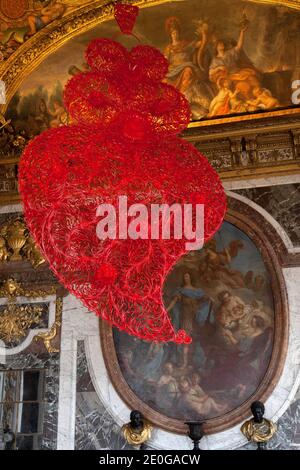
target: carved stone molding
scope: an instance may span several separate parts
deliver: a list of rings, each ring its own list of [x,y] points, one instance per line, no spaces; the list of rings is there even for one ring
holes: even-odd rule
[[[282,118],[278,121],[271,119],[271,125],[265,125],[270,121],[258,124],[251,120],[247,125],[238,124],[230,126],[226,124],[219,129],[208,128],[204,135],[199,129],[189,129],[184,133],[184,137],[195,145],[200,151],[204,153],[220,175],[223,180],[245,179],[276,175],[299,173],[300,167],[300,121]]]
[[[51,295],[55,294],[57,289],[55,286],[50,287],[46,290],[42,289],[34,289],[26,288],[19,283],[19,282],[12,278],[9,278],[5,280],[0,288],[0,297],[6,297],[10,301],[15,301],[16,297],[20,296],[30,298],[35,298],[39,297],[42,298]]]
[[[221,130],[217,130],[210,127],[205,133],[200,129],[189,128],[182,136],[191,142],[204,154],[219,173],[223,181],[246,179],[293,174],[298,174],[300,170],[300,121],[293,121],[281,118],[277,126],[275,121],[272,126],[263,125],[259,126],[252,121],[245,127],[240,124],[223,126]],[[17,177],[19,155],[8,155],[5,159],[0,160],[0,204],[19,200]]]

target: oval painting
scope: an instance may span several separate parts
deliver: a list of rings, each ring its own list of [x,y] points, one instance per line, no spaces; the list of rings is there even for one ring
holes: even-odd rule
[[[169,418],[180,420],[195,420],[216,418],[237,408],[255,394],[267,371],[273,349],[274,337],[274,316],[273,299],[270,278],[260,252],[247,235],[229,222],[225,222],[212,240],[201,250],[189,253],[178,262],[166,280],[164,287],[164,302],[176,329],[183,328],[192,336],[193,341],[191,345],[178,345],[171,343],[149,343],[115,330],[113,336],[117,357],[122,374],[129,387],[140,400],[154,410]]]

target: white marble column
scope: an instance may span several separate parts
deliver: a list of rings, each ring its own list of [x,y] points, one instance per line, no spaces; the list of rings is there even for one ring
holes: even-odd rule
[[[74,449],[76,408],[76,378],[77,356],[77,340],[74,320],[79,320],[82,307],[76,303],[78,302],[73,296],[64,297],[63,305],[62,320],[60,362],[59,389],[58,420],[57,450],[70,450]]]

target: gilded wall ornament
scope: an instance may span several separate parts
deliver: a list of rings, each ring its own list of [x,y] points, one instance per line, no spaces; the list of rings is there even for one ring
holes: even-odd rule
[[[30,235],[22,217],[18,217],[9,221],[0,227],[0,262],[19,261],[28,260],[35,269],[45,262],[45,260],[39,251]]]
[[[44,344],[45,347],[49,353],[58,353],[59,349],[52,346],[52,342],[56,337],[58,333],[59,329],[61,325],[61,320],[63,303],[63,299],[61,298],[57,298],[56,303],[56,308],[55,321],[50,330],[46,332],[42,333],[40,333],[33,339],[36,341],[42,340]]]
[[[260,423],[256,423],[253,418],[244,423],[241,429],[243,433],[248,440],[249,441],[259,443],[265,443],[269,441],[273,436],[277,430],[276,424],[271,421],[264,418],[262,420]]]
[[[34,9],[34,0],[18,0],[17,2],[5,1],[0,2],[0,20],[3,22],[8,23],[12,26],[16,26],[23,22],[27,18],[29,11]]]
[[[23,252],[27,260],[29,260],[33,267],[36,268],[45,263],[45,259],[43,257],[41,253],[36,246],[31,236],[29,236],[26,241],[24,248],[23,247]]]
[[[39,289],[35,290],[23,288],[22,285],[12,278],[8,278],[3,284],[0,288],[0,297],[5,297],[9,299],[14,299],[19,296],[31,298],[44,297],[55,294],[57,287],[53,286],[46,290]]]
[[[9,247],[13,252],[10,258],[10,261],[17,261],[22,260],[22,256],[20,255],[20,251],[26,243],[26,238],[27,238],[25,233],[27,230],[24,223],[17,219],[10,224],[6,228],[6,237],[7,243]]]
[[[38,289],[34,290],[25,288],[13,278],[8,278],[0,288],[0,297],[7,297],[7,304],[2,307],[2,311],[0,305],[0,338],[5,344],[18,343],[27,336],[32,326],[39,327],[44,329],[43,320],[43,315],[45,311],[45,304],[25,304],[19,305],[17,302],[17,297],[38,298],[42,298],[56,293],[56,287],[53,286],[46,290]],[[35,336],[35,340],[42,340],[46,348],[49,353],[58,352],[58,349],[53,347],[51,343],[57,335],[61,324],[62,305],[63,299],[59,297],[56,300],[55,320],[49,331],[42,332]]]
[[[39,305],[16,305],[11,299],[3,311],[0,311],[0,340],[7,344],[18,342],[23,338],[26,337],[32,325],[39,325],[43,312],[43,306]]]

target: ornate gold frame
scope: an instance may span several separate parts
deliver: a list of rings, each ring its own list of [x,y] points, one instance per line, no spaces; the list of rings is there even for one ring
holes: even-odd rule
[[[70,39],[93,28],[100,23],[113,18],[113,5],[116,0],[96,0],[88,5],[79,8],[71,13],[49,24],[27,41],[6,61],[0,67],[0,79],[4,81],[6,85],[7,101],[6,105],[0,106],[0,112],[4,114],[11,99],[18,89],[21,83],[47,56],[55,51]],[[300,109],[297,109],[272,111],[260,114],[251,114],[240,117],[233,117],[223,118],[215,120],[191,123],[190,127],[201,127],[240,121],[245,120],[261,119],[267,117],[290,115],[296,115],[300,114]],[[247,0],[254,3],[273,4],[283,6],[297,10],[300,10],[300,0]],[[172,2],[172,0],[126,0],[137,5],[141,8],[145,8],[153,6]]]
[[[32,339],[36,342],[42,341],[48,353],[55,353],[59,352],[59,348],[53,346],[52,342],[57,338],[61,324],[62,311],[63,305],[63,299],[61,296],[57,296],[57,286],[50,286],[45,289],[37,288],[26,288],[20,283],[13,278],[8,278],[0,288],[0,297],[4,297],[7,299],[7,303],[6,307],[10,316],[10,323],[4,324],[0,328],[0,334],[12,334],[14,325],[19,327],[16,329],[17,339],[19,339],[26,336],[30,327],[32,312],[35,306],[31,304],[24,306],[19,306],[17,302],[17,297],[38,298],[43,298],[50,295],[56,294],[55,309],[55,320],[50,329],[45,332],[39,333]],[[39,310],[33,312],[34,316],[39,314]],[[19,318],[23,315],[22,319]]]
[[[283,259],[286,255],[278,236],[269,224],[263,221],[253,208],[249,211],[254,214],[249,214],[245,204],[230,199],[233,205],[229,209],[225,220],[235,225],[247,234],[256,245],[261,253],[266,266],[269,272],[274,299],[274,342],[271,360],[266,374],[255,393],[248,400],[231,412],[220,417],[208,420],[205,425],[205,434],[211,434],[223,431],[241,422],[249,416],[250,404],[255,400],[265,401],[272,393],[281,375],[286,356],[288,341],[288,305],[284,279],[282,273]],[[170,418],[154,410],[135,395],[122,374],[118,361],[113,338],[113,328],[107,323],[100,320],[100,331],[101,345],[106,366],[111,380],[117,392],[125,403],[132,409],[139,409],[150,422],[170,432],[185,434],[187,430],[186,425],[181,421]],[[257,219],[253,216],[257,214]],[[256,219],[256,223],[251,221]]]

